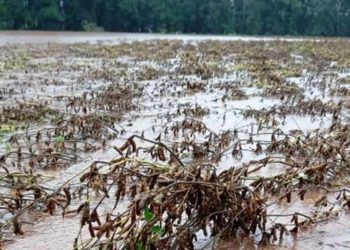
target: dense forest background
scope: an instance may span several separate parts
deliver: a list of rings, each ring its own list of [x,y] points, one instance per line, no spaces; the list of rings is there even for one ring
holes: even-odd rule
[[[129,32],[150,32],[232,34],[277,35],[339,36],[350,36],[350,0],[0,0],[0,29],[57,30],[76,30],[95,31],[99,30]]]

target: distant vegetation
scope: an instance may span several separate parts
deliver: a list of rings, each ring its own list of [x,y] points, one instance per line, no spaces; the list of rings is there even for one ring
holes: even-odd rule
[[[350,0],[344,0],[0,0],[0,29],[61,30],[111,31],[132,32],[165,32],[227,34],[282,35],[335,36],[350,36]]]

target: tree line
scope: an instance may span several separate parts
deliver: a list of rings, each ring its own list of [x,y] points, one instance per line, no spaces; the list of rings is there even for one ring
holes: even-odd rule
[[[204,33],[215,34],[279,35],[337,36],[350,36],[350,0],[0,0],[0,29],[56,30],[78,30],[93,31],[100,30],[124,32]]]

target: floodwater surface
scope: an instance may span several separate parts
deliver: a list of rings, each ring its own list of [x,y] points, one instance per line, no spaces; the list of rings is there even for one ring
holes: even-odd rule
[[[0,44],[22,56],[29,51],[35,51],[36,58],[26,58],[25,63],[29,68],[14,65],[13,67],[4,66],[0,76],[0,90],[4,88],[4,93],[0,99],[0,107],[15,105],[19,102],[33,102],[42,101],[49,107],[63,113],[67,116],[72,115],[69,102],[84,95],[99,92],[119,81],[135,91],[142,89],[142,95],[135,97],[133,104],[137,107],[121,114],[122,119],[117,127],[123,129],[123,134],[109,140],[106,148],[97,148],[92,152],[79,153],[75,162],[70,162],[62,169],[48,169],[40,172],[54,178],[44,183],[48,187],[55,189],[85,169],[88,164],[95,161],[110,161],[116,154],[113,146],[122,144],[129,136],[142,133],[146,138],[154,138],[161,133],[167,135],[164,141],[177,141],[177,137],[164,131],[188,118],[202,121],[208,129],[217,133],[224,131],[237,129],[244,139],[249,140],[248,131],[257,129],[254,116],[244,115],[252,111],[266,111],[284,108],[285,104],[280,96],[269,96],[268,86],[261,87],[252,85],[254,78],[251,74],[231,72],[216,76],[214,71],[206,80],[196,77],[197,71],[182,72],[181,64],[183,59],[178,55],[167,60],[157,59],[152,60],[128,57],[128,53],[123,57],[116,58],[90,57],[89,52],[93,53],[96,48],[74,47],[75,43],[116,44],[162,40],[192,42],[198,43],[213,40],[217,41],[266,42],[277,40],[292,42],[303,41],[297,38],[278,38],[262,37],[174,35],[112,33],[46,32],[0,32]],[[10,237],[5,249],[72,249],[73,240],[78,235],[80,216],[64,218],[58,213],[53,216],[43,216],[34,212],[29,214],[28,225],[24,226],[25,235],[18,237]],[[265,249],[350,249],[350,216],[343,210],[339,216],[305,231],[299,232],[298,237],[290,235],[282,242]],[[269,122],[261,134],[254,136],[255,140],[267,141],[271,136],[263,133],[278,128],[286,133],[310,133],[317,129],[328,128],[332,123],[332,113],[321,116],[291,112],[284,116],[276,116],[273,127]],[[288,83],[305,88],[302,93],[305,100],[320,99],[325,103],[328,101],[335,102],[340,98],[328,95],[322,99],[320,86],[316,83],[321,80],[302,71],[299,75],[287,78]],[[262,159],[267,155],[254,154],[254,145],[248,144],[243,146],[247,152],[238,160],[231,156],[231,151],[223,154],[216,166],[219,172],[234,166]],[[296,200],[291,204],[279,204],[270,208],[274,211],[287,214],[298,212],[313,212],[313,203],[320,198],[320,192],[310,192],[303,203]],[[241,240],[235,240],[222,243],[218,249],[261,249],[256,238],[245,238]],[[266,177],[277,175],[286,172],[285,166],[276,164],[260,170],[255,175]],[[39,121],[28,124],[27,130],[34,134],[38,131],[49,131],[51,124]],[[326,89],[336,85],[337,79],[347,77],[350,72],[338,72],[336,68],[327,82]],[[52,50],[63,51],[48,55],[40,53],[40,46],[51,47],[48,43],[59,44]],[[239,65],[228,57],[222,63],[225,69]],[[0,138],[2,145],[0,153],[6,151],[5,142],[13,134],[8,134]],[[208,243],[200,238],[197,248],[203,248]],[[200,142],[206,140],[204,135],[193,139]],[[239,87],[242,92],[237,92],[233,85]],[[69,44],[73,47],[66,48],[61,44]],[[264,123],[263,118],[258,118],[258,122]],[[78,175],[73,184],[79,183]],[[25,146],[24,139],[18,143]],[[296,104],[291,101],[290,109]],[[101,209],[110,207],[108,203]],[[100,213],[106,215],[107,210]],[[75,111],[79,114],[83,111]]]
[[[15,44],[34,43],[38,44],[53,43],[65,43],[69,44],[74,43],[83,43],[87,42],[92,43],[115,43],[150,40],[157,39],[168,40],[197,41],[213,40],[230,41],[268,41],[273,40],[296,41],[304,40],[304,38],[282,37],[265,37],[243,36],[239,36],[231,35],[233,36],[213,35],[197,35],[175,34],[160,34],[138,33],[119,33],[97,32],[98,33],[90,32],[60,32],[38,31],[0,31],[0,45],[9,44]]]

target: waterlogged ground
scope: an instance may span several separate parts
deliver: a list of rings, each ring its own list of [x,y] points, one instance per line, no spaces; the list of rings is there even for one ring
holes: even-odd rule
[[[124,233],[118,218],[136,229],[153,222],[152,230],[147,237],[165,248],[172,246],[171,241],[164,243],[158,240],[174,237],[188,243],[192,241],[192,233],[198,237],[193,246],[178,243],[177,248],[253,249],[262,247],[268,249],[350,249],[349,235],[350,231],[348,210],[350,206],[348,189],[350,136],[350,48],[348,40],[316,40],[234,37],[176,36],[117,34],[2,33],[0,37],[0,140],[1,192],[0,207],[2,240],[6,249],[64,249],[72,249],[74,240],[78,249],[97,246],[96,239],[113,238],[119,248],[138,233],[129,229]],[[155,221],[148,220],[144,208],[149,206],[151,217],[156,215],[160,205],[140,198],[147,194],[162,193],[164,183],[170,183],[161,199],[165,205],[164,214]],[[170,216],[182,217],[182,222],[162,227],[161,217]],[[204,229],[210,232],[217,230],[215,223],[229,227],[228,231],[219,233],[220,237],[205,236]],[[221,203],[228,205],[222,211],[230,211],[226,218],[218,218],[211,214]],[[216,191],[224,195],[216,205],[209,184],[217,187]],[[176,232],[183,224],[191,231],[181,236],[174,236],[169,228]],[[173,191],[171,182],[175,179],[183,182]],[[92,218],[94,209],[98,212],[102,225]],[[111,170],[120,166],[127,172]],[[243,185],[251,196],[240,191]],[[136,246],[145,248],[140,238]],[[102,228],[114,224],[114,230]],[[123,200],[115,206],[117,196]],[[203,207],[213,201],[209,210]],[[166,200],[177,195],[184,195],[179,198]],[[111,237],[106,231],[116,232]]]

